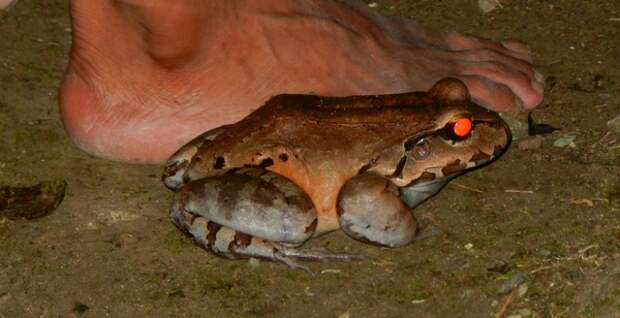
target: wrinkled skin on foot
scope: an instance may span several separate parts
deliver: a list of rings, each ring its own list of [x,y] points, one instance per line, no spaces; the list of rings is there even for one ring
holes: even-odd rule
[[[534,107],[542,100],[543,77],[533,68],[528,48],[518,41],[497,42],[453,33],[437,33],[429,31],[409,20],[383,16],[357,1],[308,0],[214,1],[175,0],[151,2],[144,0],[111,1],[71,0],[73,43],[69,66],[60,91],[61,116],[69,135],[79,147],[92,154],[110,159],[134,162],[161,163],[174,151],[203,131],[240,120],[272,96],[282,93],[314,93],[327,96],[387,94],[429,89],[437,80],[448,76],[458,78],[466,84],[474,101],[496,111],[517,111]]]
[[[353,255],[310,252],[294,248],[313,236],[340,229],[354,239],[382,246],[393,247],[406,245],[414,239],[418,227],[411,209],[439,191],[449,180],[466,171],[491,161],[505,150],[511,139],[510,131],[499,115],[471,102],[466,86],[457,79],[450,78],[439,81],[428,92],[331,98],[312,95],[279,95],[272,98],[263,106],[239,122],[207,131],[177,151],[167,162],[163,182],[177,192],[171,210],[172,221],[199,245],[216,254],[231,258],[248,257],[262,257],[298,267],[290,258],[328,260],[350,260]]]

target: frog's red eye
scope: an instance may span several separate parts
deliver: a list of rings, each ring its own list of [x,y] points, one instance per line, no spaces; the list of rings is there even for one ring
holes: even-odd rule
[[[471,133],[473,125],[472,121],[468,118],[461,118],[451,123],[451,133],[460,138],[461,138],[465,137]]]

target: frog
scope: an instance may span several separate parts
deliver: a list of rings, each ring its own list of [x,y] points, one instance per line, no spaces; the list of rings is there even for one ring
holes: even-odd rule
[[[236,123],[212,129],[196,137],[173,154],[166,163],[162,180],[167,187],[175,192],[170,209],[170,218],[175,225],[198,245],[216,255],[231,259],[259,258],[282,262],[293,268],[307,269],[299,260],[344,261],[356,259],[361,255],[335,252],[320,248],[301,248],[307,240],[339,229],[357,241],[390,248],[401,247],[413,242],[420,229],[412,209],[437,193],[452,179],[470,170],[487,164],[499,157],[511,143],[511,131],[500,115],[473,102],[465,84],[457,78],[445,78],[436,82],[429,90],[393,94],[329,97],[307,94],[283,94],[272,97],[263,105]]]

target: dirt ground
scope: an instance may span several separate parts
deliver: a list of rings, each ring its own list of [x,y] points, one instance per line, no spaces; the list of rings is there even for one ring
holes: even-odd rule
[[[57,109],[57,91],[66,63],[71,40],[67,0],[21,1],[11,10],[0,15],[0,185],[28,185],[57,178],[68,181],[67,198],[52,215],[33,221],[0,220],[0,317],[370,317],[620,317],[620,151],[605,123],[620,114],[620,1],[543,0],[502,0],[502,7],[484,15],[473,0],[421,0],[379,1],[376,10],[412,18],[436,29],[453,30],[495,38],[521,38],[531,45],[535,61],[549,77],[545,100],[533,114],[536,119],[563,130],[515,143],[499,161],[455,180],[437,196],[414,211],[423,227],[435,229],[436,235],[392,251],[359,243],[337,232],[311,241],[307,246],[321,246],[374,256],[372,261],[352,263],[310,263],[316,277],[265,261],[228,261],[213,256],[196,247],[168,221],[167,210],[172,194],[160,184],[161,167],[123,164],[94,158],[76,149],[64,133]],[[569,132],[576,136],[572,145],[560,148],[552,144]]]

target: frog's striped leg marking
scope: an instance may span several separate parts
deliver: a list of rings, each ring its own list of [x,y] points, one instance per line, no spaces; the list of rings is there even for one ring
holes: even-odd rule
[[[303,191],[292,182],[282,176],[260,169],[251,168],[232,171],[223,175],[209,177],[189,182],[176,194],[170,212],[170,216],[174,224],[191,237],[200,246],[218,255],[228,258],[258,257],[282,262],[294,268],[308,269],[294,262],[295,258],[310,260],[333,261],[347,261],[360,258],[358,256],[311,249],[299,250],[293,247],[300,245],[312,236],[317,224],[317,215],[311,200]]]
[[[387,178],[371,173],[364,173],[350,179],[340,191],[338,201],[338,213],[340,225],[343,231],[353,238],[361,241],[389,247],[403,246],[411,242],[415,237],[417,230],[417,224],[410,208],[399,198],[399,189]]]

